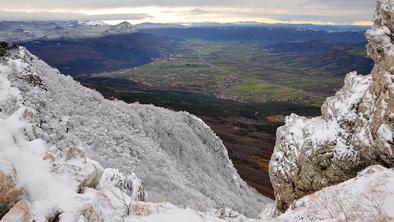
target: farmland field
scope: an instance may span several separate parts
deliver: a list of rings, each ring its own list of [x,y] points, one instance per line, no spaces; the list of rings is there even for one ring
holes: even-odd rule
[[[106,77],[128,79],[139,82],[153,89],[183,90],[215,95],[220,98],[225,98],[240,101],[257,103],[271,101],[289,102],[320,107],[325,98],[340,88],[343,82],[344,74],[353,70],[335,67],[335,61],[325,64],[314,64],[311,55],[291,52],[280,52],[276,49],[267,47],[258,42],[253,43],[225,42],[213,42],[198,40],[188,40],[177,52],[168,58],[157,60],[150,64],[134,68],[107,73],[100,73],[93,76],[98,77]],[[364,57],[362,49],[343,49],[330,59],[334,60],[351,55]]]

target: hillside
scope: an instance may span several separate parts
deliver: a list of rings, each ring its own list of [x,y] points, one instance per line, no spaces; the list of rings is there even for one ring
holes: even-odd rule
[[[153,60],[170,53],[177,43],[172,40],[167,38],[162,38],[146,33],[138,31],[136,27],[126,22],[121,23],[117,25],[109,25],[104,23],[98,22],[66,21],[14,21],[0,21],[0,41],[4,41],[13,42],[25,47],[31,52],[52,66],[57,68],[63,73],[69,75],[73,75],[116,70],[144,65],[152,62]]]
[[[268,200],[249,187],[239,176],[228,157],[227,152],[220,139],[199,119],[185,112],[176,113],[162,108],[136,104],[127,104],[123,102],[105,100],[99,93],[83,87],[69,77],[64,76],[31,54],[25,48],[15,48],[2,42],[2,46],[7,49],[2,58],[0,67],[2,78],[1,86],[2,93],[0,106],[1,116],[8,117],[22,107],[35,110],[37,116],[35,120],[36,125],[35,132],[36,137],[46,142],[48,147],[56,146],[56,149],[64,152],[71,147],[82,147],[89,157],[99,162],[105,167],[114,167],[127,174],[133,172],[144,181],[144,186],[147,193],[145,197],[149,201],[168,201],[179,206],[187,206],[201,210],[205,210],[227,206],[249,215],[256,215]],[[8,155],[5,150],[1,155]]]

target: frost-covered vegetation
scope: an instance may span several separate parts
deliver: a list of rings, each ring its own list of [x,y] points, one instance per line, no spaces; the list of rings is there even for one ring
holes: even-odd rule
[[[39,126],[36,133],[39,138],[63,151],[74,146],[83,147],[86,153],[105,167],[114,167],[127,174],[134,172],[143,182],[146,189],[146,201],[168,201],[179,206],[188,206],[195,209],[204,210],[215,208],[229,207],[249,215],[256,215],[261,208],[271,200],[262,196],[248,186],[239,176],[228,157],[227,152],[220,139],[199,119],[185,112],[176,113],[172,111],[156,107],[106,100],[99,93],[83,87],[69,77],[63,76],[54,69],[32,55],[23,48],[10,50],[8,57],[2,58],[0,69],[2,84],[2,99],[0,106],[2,115],[10,115],[24,105],[37,111]]]

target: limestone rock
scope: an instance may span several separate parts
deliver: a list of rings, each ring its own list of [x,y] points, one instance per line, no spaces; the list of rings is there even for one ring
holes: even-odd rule
[[[32,216],[29,209],[29,205],[27,201],[25,200],[21,200],[15,204],[2,219],[1,221],[4,222],[29,222],[32,217]]]
[[[78,221],[89,222],[101,222],[100,216],[99,215],[96,211],[91,204],[87,203],[83,205],[79,212],[80,212],[80,217]],[[83,219],[83,220],[80,219],[84,218]]]
[[[78,183],[78,189],[81,189],[87,187],[95,188],[98,184],[101,178],[104,169],[101,164],[97,162],[86,157],[86,154],[80,149],[76,147],[71,147],[66,150],[64,154],[58,150],[53,150],[47,153],[44,157],[44,159],[51,160],[53,163],[53,171],[57,173],[64,173],[66,172],[72,175]]]
[[[145,201],[145,194],[143,186],[141,181],[133,172],[130,176],[125,176],[116,169],[107,168],[104,171],[100,181],[97,187],[97,189],[102,191],[106,193],[110,196],[114,196],[116,197],[118,193],[125,193],[131,197],[131,201]],[[125,201],[128,202],[130,201]]]
[[[14,175],[7,175],[0,171],[0,217],[9,209],[20,199],[23,192],[23,189],[18,187],[16,184]]]
[[[296,201],[292,205],[286,212],[273,221],[363,221],[367,222],[378,221],[394,221],[394,214],[392,206],[392,195],[394,188],[392,185],[394,181],[394,170],[378,165],[373,165],[358,173],[356,177],[339,184],[327,187],[310,195],[304,197]]]
[[[269,168],[271,180],[275,191],[277,213],[283,212],[297,199],[331,185],[339,183],[354,177],[365,167],[376,164],[394,167],[394,146],[393,142],[394,126],[394,57],[393,32],[394,22],[392,18],[393,12],[393,6],[390,0],[378,0],[374,27],[365,33],[368,40],[367,49],[369,56],[376,62],[371,75],[365,76],[359,76],[354,73],[347,74],[344,86],[334,97],[328,98],[322,107],[322,116],[311,119],[308,119],[294,115],[287,117],[285,126],[279,128],[277,132],[277,140]]]

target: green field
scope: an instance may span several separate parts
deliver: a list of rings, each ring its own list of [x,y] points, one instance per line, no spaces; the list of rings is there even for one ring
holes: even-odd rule
[[[256,103],[274,101],[297,103],[319,107],[327,96],[332,95],[334,91],[341,87],[343,80],[343,76],[330,73],[323,69],[315,68],[302,63],[303,58],[291,53],[275,53],[258,43],[220,42],[211,42],[199,40],[188,40],[178,52],[165,59],[158,60],[150,64],[135,68],[108,73],[101,73],[94,76],[128,79],[140,82],[152,89],[169,90],[181,90],[204,93],[227,99]]]

